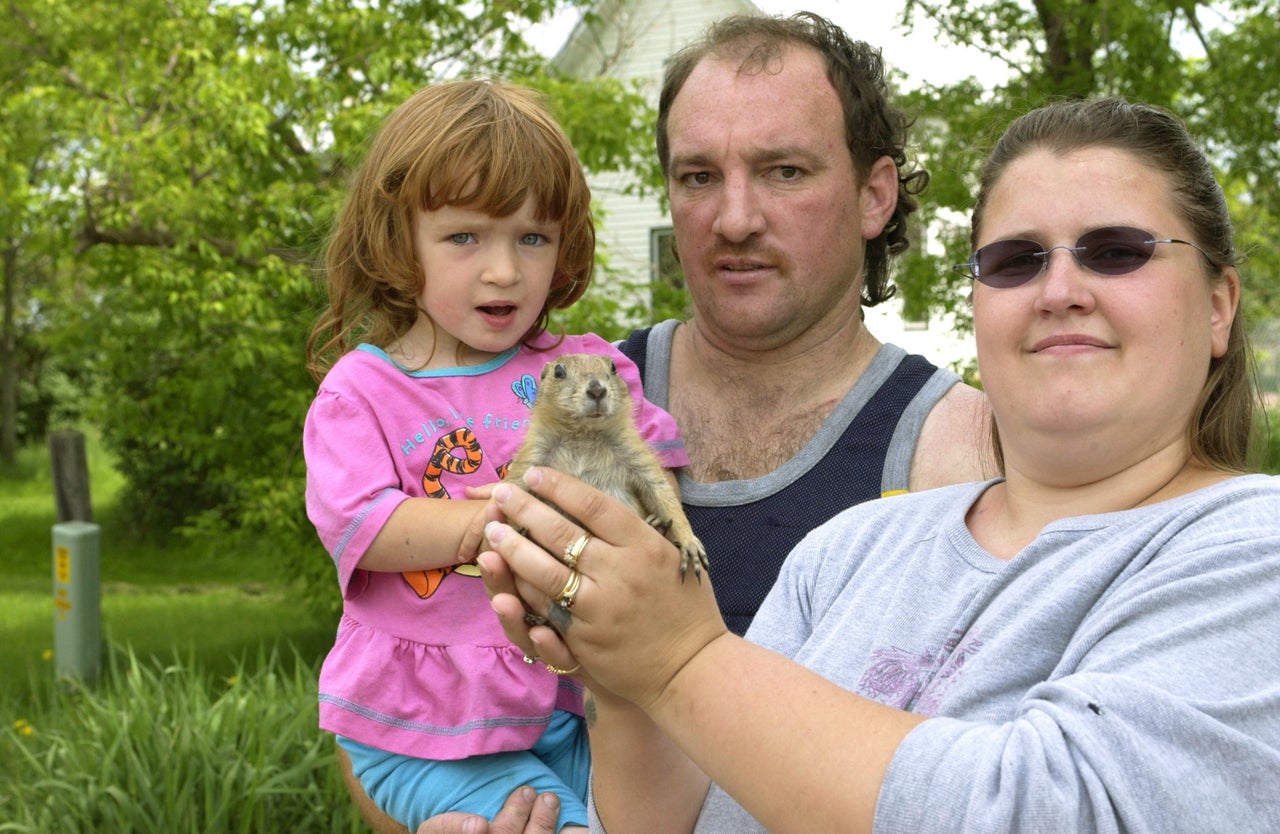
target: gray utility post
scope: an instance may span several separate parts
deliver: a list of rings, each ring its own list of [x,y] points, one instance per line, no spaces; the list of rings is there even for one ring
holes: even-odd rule
[[[96,681],[101,665],[100,541],[98,525],[92,523],[87,463],[83,435],[77,432],[60,432],[49,435],[49,440],[58,523],[53,528],[54,655],[56,672],[60,675],[78,678],[88,682]]]
[[[101,657],[100,553],[98,525],[80,521],[58,523],[53,526],[54,653],[55,672],[60,676],[74,677],[89,682],[95,681],[100,671]]]

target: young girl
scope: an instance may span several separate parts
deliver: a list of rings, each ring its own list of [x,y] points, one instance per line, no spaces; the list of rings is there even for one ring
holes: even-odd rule
[[[555,336],[546,332],[549,310],[567,307],[581,296],[591,277],[594,242],[587,185],[567,138],[529,90],[483,81],[463,81],[424,88],[393,112],[374,140],[335,227],[326,257],[329,303],[308,340],[309,366],[322,383],[306,419],[307,511],[336,566],[345,605],[334,646],[324,662],[319,679],[320,726],[336,735],[364,789],[379,807],[412,830],[432,815],[456,809],[493,818],[512,789],[522,784],[560,795],[560,825],[583,825],[588,761],[580,684],[537,665],[504,637],[473,564],[482,537],[484,500],[467,498],[467,489],[496,483],[521,443],[542,365],[562,352],[608,353],[630,388],[640,431],[669,469],[688,462],[673,418],[643,400],[635,366],[598,336]]]

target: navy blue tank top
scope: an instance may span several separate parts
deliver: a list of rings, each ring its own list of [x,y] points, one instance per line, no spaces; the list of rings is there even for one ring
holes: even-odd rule
[[[706,548],[718,603],[729,629],[742,635],[777,577],[787,555],[806,533],[849,506],[906,489],[909,462],[926,413],[959,378],[922,358],[886,344],[860,380],[801,452],[773,473],[756,480],[700,484],[680,475],[683,505],[694,531]],[[638,366],[648,400],[667,408],[667,367],[646,367],[654,355],[649,332],[656,329],[657,359],[668,360],[674,321],[632,333],[619,347]]]

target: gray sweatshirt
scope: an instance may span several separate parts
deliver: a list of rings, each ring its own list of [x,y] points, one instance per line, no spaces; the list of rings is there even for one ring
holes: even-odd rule
[[[805,665],[844,688],[883,703],[931,717],[909,734],[892,759],[876,808],[876,833],[935,832],[1280,832],[1280,477],[1243,476],[1151,507],[1055,521],[1011,561],[998,560],[979,547],[965,527],[964,514],[988,484],[971,484],[888,498],[851,508],[808,535],[791,555],[746,637]],[[740,834],[764,830],[731,798],[714,785],[703,808],[697,834]],[[787,692],[778,692],[779,709],[787,708]]]

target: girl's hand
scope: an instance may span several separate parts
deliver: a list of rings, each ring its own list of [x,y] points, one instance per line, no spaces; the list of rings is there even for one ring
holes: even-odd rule
[[[540,467],[525,473],[527,492],[507,483],[493,490],[491,517],[506,518],[506,523],[490,521],[485,532],[493,551],[479,558],[493,606],[510,638],[531,656],[538,655],[555,666],[568,669],[580,661],[583,668],[573,673],[593,690],[606,689],[644,708],[660,697],[680,669],[707,644],[726,632],[708,579],[680,578],[678,550],[623,504],[563,473]],[[550,502],[574,518],[591,520],[585,532],[592,536],[580,550],[576,566],[580,581],[576,593],[559,603],[563,591],[572,588],[570,569],[562,560],[585,530],[542,501]],[[553,629],[523,624],[526,611],[544,617]]]
[[[471,486],[469,485],[464,487],[464,494],[467,499],[482,499],[486,500],[490,498],[493,490],[502,481],[495,481],[491,483],[478,486]]]
[[[464,532],[457,555],[457,564],[465,564],[471,562],[486,545],[484,539],[484,528],[489,505],[486,502],[474,516]],[[495,482],[479,486],[464,486],[464,495],[466,499],[474,501],[488,501],[491,497],[493,489],[501,482]]]

